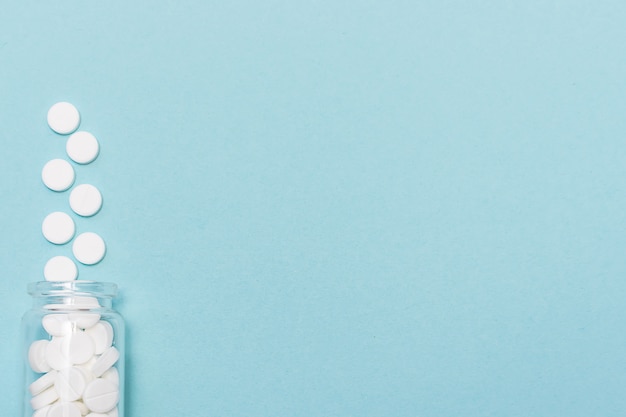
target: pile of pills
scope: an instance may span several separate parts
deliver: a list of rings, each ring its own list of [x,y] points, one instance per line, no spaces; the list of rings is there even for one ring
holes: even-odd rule
[[[80,184],[73,187],[75,180],[75,173],[72,165],[68,160],[59,158],[51,160],[44,165],[42,172],[42,179],[47,188],[53,191],[61,193],[72,188],[69,197],[69,206],[76,215],[83,217],[91,217],[98,213],[102,206],[102,195],[96,187],[90,184]],[[72,250],[75,259],[83,265],[94,265],[102,260],[106,252],[106,247],[104,241],[98,234],[91,232],[80,233],[74,240],[76,232],[75,222],[69,214],[60,211],[51,213],[42,221],[42,233],[46,240],[56,245],[65,245],[74,239]],[[94,161],[98,156],[100,149],[98,141],[93,134],[85,131],[77,131],[81,120],[79,112],[72,104],[65,102],[58,102],[49,109],[47,116],[48,125],[55,132],[61,135],[69,135],[66,144],[66,153],[70,160],[77,164],[85,165]],[[46,264],[44,268],[44,278],[48,281],[71,281],[78,278],[78,268],[72,259],[66,256],[54,256]]]
[[[31,369],[36,373],[41,375],[28,387],[31,397],[30,403],[34,412],[33,417],[118,417],[117,405],[120,397],[118,369],[114,366],[121,355],[113,344],[114,338],[113,327],[98,314],[78,309],[71,313],[52,313],[44,316],[41,323],[50,338],[37,340],[30,345],[28,359]],[[87,304],[79,307],[95,307]]]
[[[69,303],[44,305],[45,313],[41,319],[38,338],[45,332],[46,336],[31,343],[28,349],[28,364],[36,376],[28,388],[33,417],[119,417],[118,404],[120,400],[120,372],[118,368],[120,353],[116,347],[116,337],[114,326],[104,317],[98,299],[91,297],[73,296]],[[72,242],[72,255],[81,265],[94,265],[102,260],[106,252],[104,240],[97,234],[89,231],[77,234],[73,216],[90,217],[96,215],[102,207],[102,195],[96,187],[90,184],[75,184],[76,177],[73,164],[85,165],[95,161],[100,151],[98,140],[89,132],[77,130],[82,120],[78,111],[71,103],[61,102],[50,107],[47,116],[48,126],[59,135],[68,135],[65,150],[69,160],[62,158],[52,159],[44,165],[41,176],[46,187],[55,192],[61,193],[70,190],[68,201],[71,212],[56,211],[47,215],[42,222],[42,232],[45,239],[55,245],[65,245]],[[70,257],[59,255],[48,260],[44,268],[43,274],[46,281],[63,282],[72,281],[78,279],[78,266]]]

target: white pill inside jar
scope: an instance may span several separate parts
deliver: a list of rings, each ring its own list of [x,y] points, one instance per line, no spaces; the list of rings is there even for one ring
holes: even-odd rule
[[[47,345],[45,349],[45,359],[48,365],[53,369],[57,370],[61,370],[69,368],[72,364],[70,360],[65,353],[64,345],[65,343],[65,337],[60,337],[54,336]]]
[[[42,392],[35,396],[30,399],[30,403],[33,410],[37,410],[42,408],[54,402],[59,398],[57,393],[54,387],[50,387]]]
[[[99,190],[94,186],[90,184],[82,184],[77,186],[71,191],[69,199],[70,206],[75,213],[84,217],[89,217],[95,215],[102,208],[102,196]]]
[[[86,381],[82,371],[73,367],[71,367],[60,371],[57,374],[54,386],[58,394],[61,401],[67,401],[69,402],[77,400],[82,396],[86,386]]]
[[[48,314],[42,318],[42,326],[50,336],[55,336],[59,337],[64,336],[72,332],[72,325],[69,320],[67,314],[58,314]]]
[[[73,312],[68,314],[68,318],[70,322],[71,322],[77,327],[81,329],[88,329],[92,327],[99,322],[101,316],[99,314],[95,313],[78,312],[78,313]]]
[[[44,277],[46,281],[65,282],[76,280],[78,276],[78,270],[76,264],[69,258],[65,256],[56,256],[49,259],[44,267]]]
[[[94,364],[92,368],[92,374],[96,377],[100,377],[116,363],[120,356],[119,352],[116,348],[112,346],[103,352],[98,358]]]
[[[47,414],[51,406],[52,405],[47,405],[42,408],[35,410],[33,414],[32,413],[32,417],[47,417]]]
[[[79,164],[88,164],[95,160],[99,152],[99,145],[97,140],[93,134],[83,131],[79,131],[72,134],[68,139],[66,143],[66,151],[71,160]]]
[[[44,184],[52,191],[61,192],[67,190],[74,183],[75,177],[74,169],[72,167],[66,160],[60,159],[53,159],[44,165],[41,176]]]
[[[106,249],[104,241],[98,234],[91,232],[85,232],[76,237],[73,243],[73,248],[72,246],[73,253],[76,259],[83,264],[88,265],[92,265],[101,261],[105,255]]]
[[[113,383],[118,386],[120,381],[119,372],[117,368],[116,367],[112,367],[108,370],[103,374],[102,374],[101,378],[109,381]]]
[[[70,402],[61,402],[52,405],[47,414],[46,417],[82,417],[80,410],[76,405]]]
[[[83,395],[83,401],[85,404],[91,411],[99,413],[106,413],[112,410],[117,404],[119,400],[119,388],[111,382],[100,378],[98,378],[87,385]]]
[[[89,296],[76,296],[71,299],[71,304],[74,308],[83,309],[88,309],[99,308],[101,307],[97,298]]]
[[[87,362],[83,364],[75,366],[83,372],[86,382],[88,383],[97,378],[93,375],[92,370],[93,364],[94,364],[96,360],[96,356],[94,356]]]
[[[40,377],[32,383],[30,384],[29,389],[30,395],[34,396],[40,393],[46,389],[54,385],[56,379],[56,375],[57,371],[51,370],[53,371],[48,372]]]
[[[70,241],[74,235],[75,231],[75,224],[69,215],[63,212],[54,212],[47,215],[42,223],[42,232],[45,238],[51,243],[61,245]]]
[[[83,364],[90,360],[95,352],[94,343],[90,336],[89,336],[82,331],[76,331],[64,337],[61,350],[62,354],[69,360],[72,365]]]
[[[99,303],[97,298],[93,297],[85,296],[76,296],[66,300],[65,299],[63,304],[45,304],[44,309],[55,311],[53,310],[78,310],[78,311],[95,309],[101,307]]]
[[[90,328],[84,331],[94,340],[96,354],[101,354],[107,349],[112,346],[114,334],[111,324],[105,321],[100,321]]]
[[[37,340],[30,345],[28,355],[29,363],[33,371],[37,373],[42,373],[49,372],[51,368],[47,361],[46,355],[46,351],[49,344],[49,340]]]

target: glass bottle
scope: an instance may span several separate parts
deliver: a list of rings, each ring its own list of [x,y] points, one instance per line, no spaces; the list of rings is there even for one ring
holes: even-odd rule
[[[113,309],[113,300],[118,292],[116,284],[88,281],[52,282],[44,281],[29,284],[28,289],[33,301],[32,307],[22,318],[24,381],[23,417],[45,417],[49,416],[80,417],[93,413],[99,416],[124,417],[124,322],[122,316]]]

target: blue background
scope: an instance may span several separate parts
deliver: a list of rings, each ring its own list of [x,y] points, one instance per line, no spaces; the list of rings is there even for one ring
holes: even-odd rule
[[[228,1],[60,1],[4,0],[0,16],[0,213],[1,231],[0,389],[4,400],[3,416],[18,415],[20,373],[18,336],[20,315],[30,306],[25,284],[41,278],[44,262],[51,256],[71,253],[70,247],[54,247],[41,237],[41,220],[52,210],[68,210],[67,193],[55,194],[41,184],[40,171],[47,160],[64,156],[64,138],[51,132],[45,122],[47,108],[61,99],[75,104],[83,116],[81,128],[97,135],[102,153],[92,165],[76,166],[77,182],[94,183],[103,193],[105,205],[96,217],[76,220],[78,231],[96,231],[106,239],[109,253],[100,265],[80,268],[81,278],[118,282],[122,291],[118,306],[128,322],[128,377],[127,416],[625,416],[626,182],[626,4],[622,1]]]

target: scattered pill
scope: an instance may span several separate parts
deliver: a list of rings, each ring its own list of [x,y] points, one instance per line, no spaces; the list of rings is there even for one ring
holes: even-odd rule
[[[47,361],[46,356],[47,347],[50,341],[46,340],[37,340],[30,345],[29,350],[28,356],[30,365],[34,372],[39,373],[43,373],[47,372],[51,370],[51,368]]]
[[[99,377],[102,375],[116,363],[119,358],[120,354],[118,350],[114,347],[110,347],[100,356],[94,364],[92,368],[92,372],[95,377]]]
[[[46,417],[82,417],[80,410],[74,403],[68,402],[61,402],[52,405],[48,412]]]
[[[68,139],[66,143],[66,151],[69,157],[75,162],[81,164],[87,164],[95,160],[99,152],[99,145],[97,140],[93,134],[85,131],[79,131],[72,134]]]
[[[78,273],[77,265],[69,258],[65,256],[55,256],[48,260],[44,268],[44,277],[47,281],[64,282],[76,280]]]
[[[30,403],[33,410],[37,410],[42,408],[52,403],[58,399],[58,394],[54,388],[55,387],[50,387],[39,394],[31,398]]]
[[[57,372],[57,375],[54,386],[61,400],[71,402],[79,399],[82,395],[85,389],[86,385],[85,377],[82,371],[73,367],[71,367],[64,370]]]
[[[57,371],[54,370],[47,373],[40,377],[31,384],[30,383],[29,389],[30,393],[34,396],[40,393],[55,384],[56,376]]]
[[[74,235],[75,231],[75,226],[73,221],[69,215],[63,212],[54,212],[45,217],[42,226],[42,232],[44,236],[49,242],[60,245],[64,244],[70,241]]]
[[[62,159],[53,159],[45,164],[42,170],[42,181],[51,191],[61,192],[67,190],[74,183],[75,177],[74,169],[72,167],[70,163]]]
[[[75,106],[67,102],[58,102],[50,108],[47,114],[47,122],[51,129],[57,133],[64,135],[74,132],[78,127],[80,123],[80,115]]]
[[[75,238],[72,249],[75,257],[80,263],[87,265],[92,265],[101,261],[105,255],[106,249],[105,243],[101,237],[95,233],[91,232],[87,232],[81,234]]]
[[[112,346],[114,332],[111,324],[105,321],[100,321],[94,325],[86,330],[85,331],[94,341],[96,354],[101,354],[107,349]]]
[[[102,208],[102,196],[98,189],[94,186],[89,184],[82,184],[75,187],[72,191],[69,198],[70,207],[77,214],[84,217],[89,217],[94,215]]]
[[[83,396],[83,401],[85,404],[91,411],[99,413],[106,413],[112,410],[117,405],[119,398],[119,388],[111,382],[100,378],[97,378],[88,385],[85,390]]]

